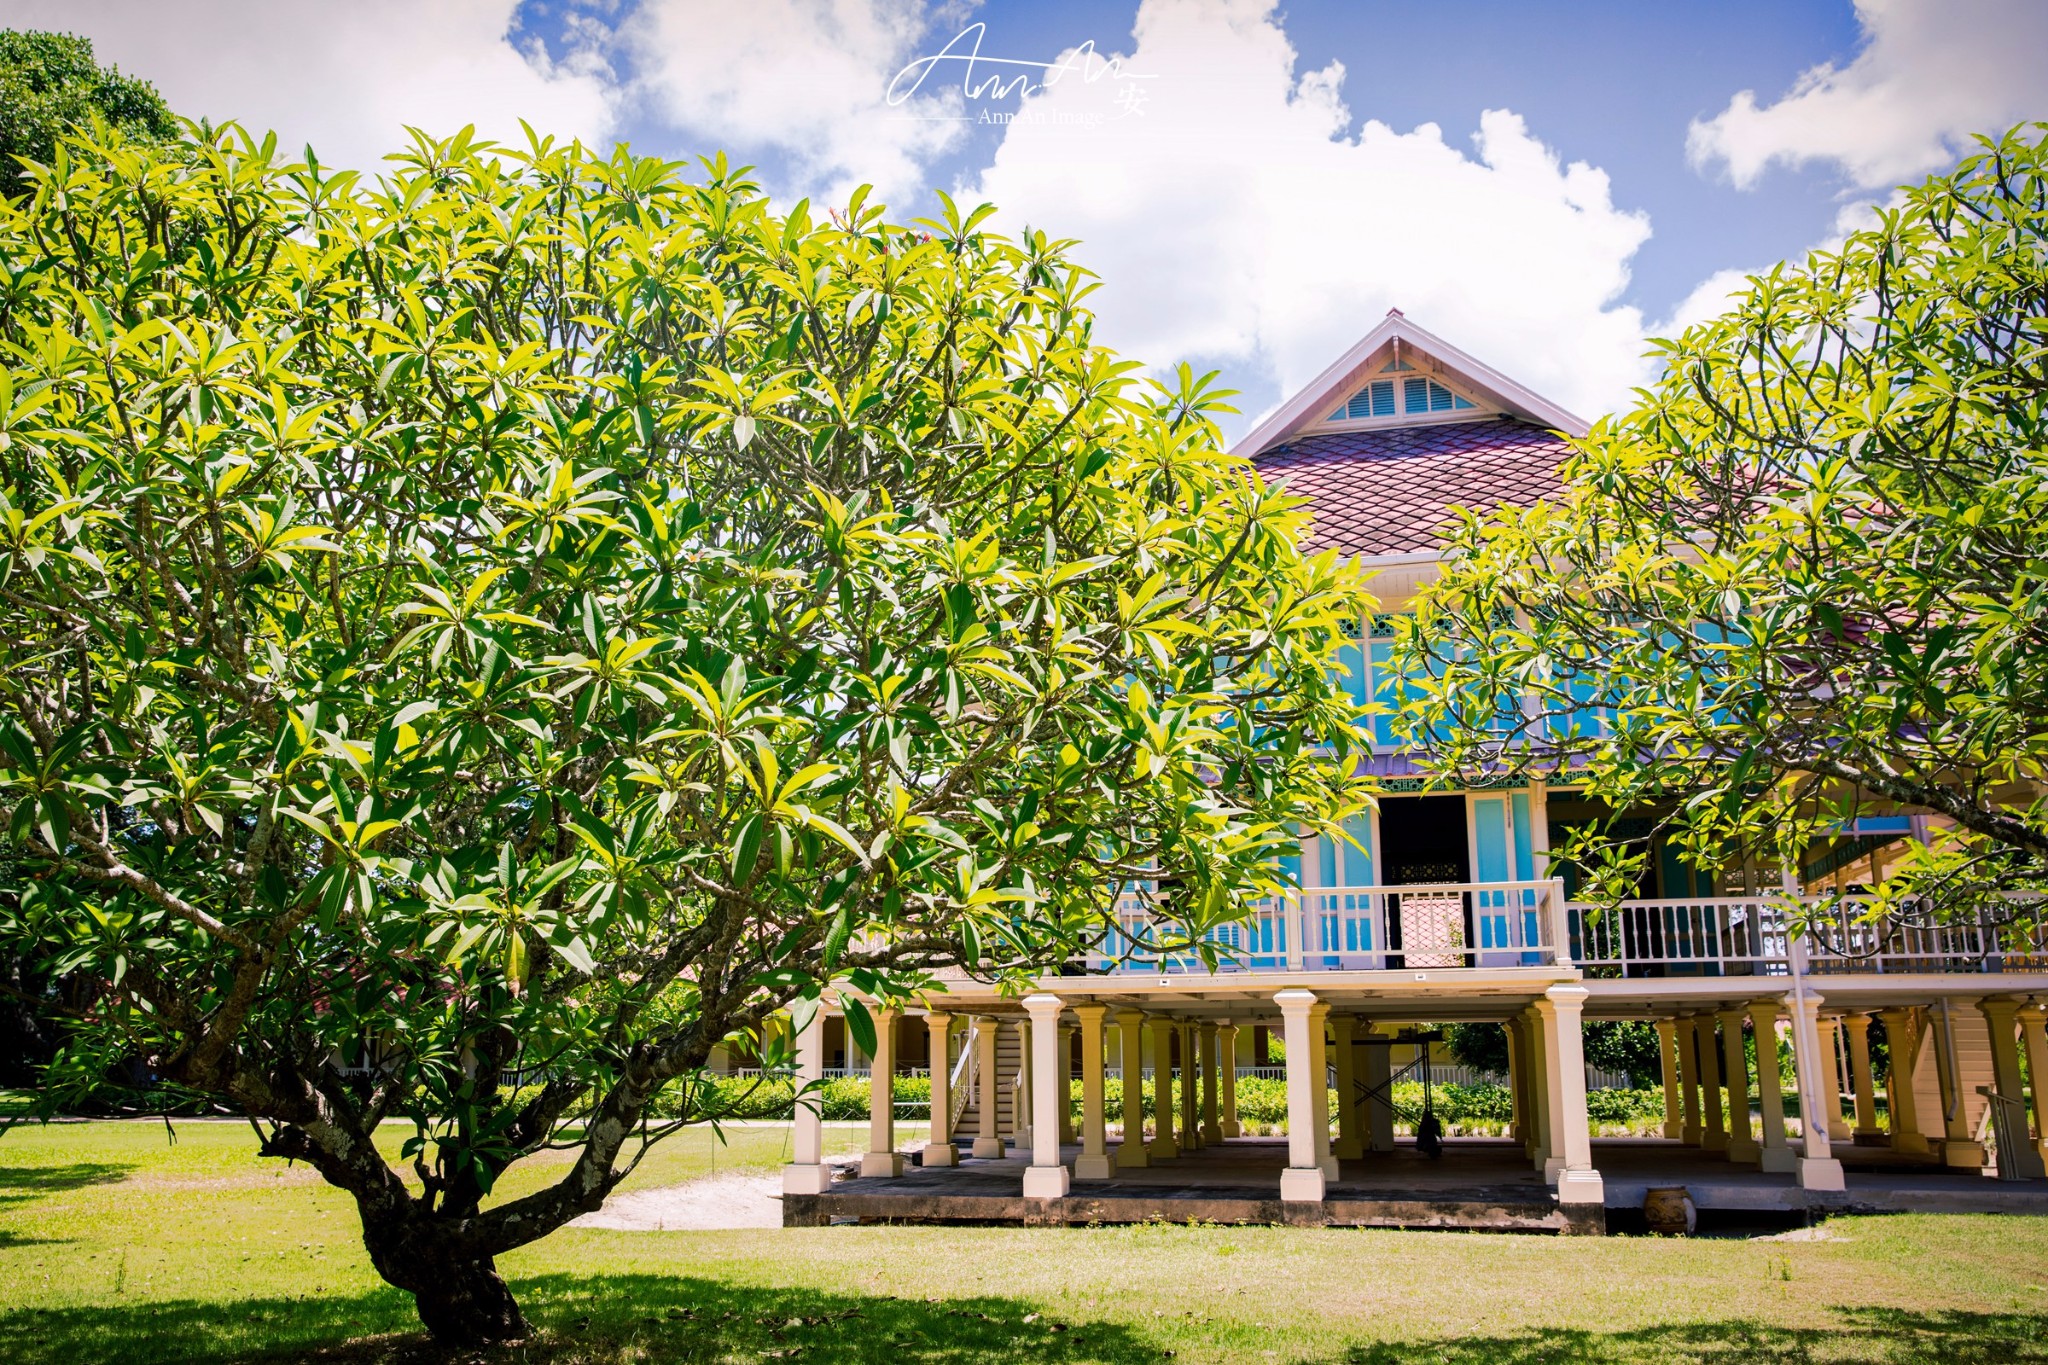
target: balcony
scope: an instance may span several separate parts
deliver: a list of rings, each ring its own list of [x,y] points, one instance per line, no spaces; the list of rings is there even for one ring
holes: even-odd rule
[[[1787,975],[1793,963],[1785,897],[1763,896],[1628,901],[1608,908],[1566,899],[1561,880],[1313,887],[1261,902],[1247,920],[1218,927],[1205,936],[1218,955],[1218,973],[1537,967],[1577,967],[1591,978]],[[1874,918],[1867,901],[1851,898],[1831,904],[1803,941],[1807,974],[2048,971],[2048,933],[1997,924],[1989,915],[1933,927]],[[1153,892],[1132,892],[1118,898],[1116,928],[1088,963],[1091,971],[1120,974],[1204,974],[1208,970],[1197,953],[1173,945]]]

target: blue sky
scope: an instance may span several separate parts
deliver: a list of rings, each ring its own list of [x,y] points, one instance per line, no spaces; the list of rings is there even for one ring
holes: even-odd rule
[[[742,0],[351,0],[0,0],[0,24],[83,31],[109,60],[156,81],[176,108],[312,141],[327,161],[370,166],[408,124],[515,134],[520,116],[557,132],[676,158],[720,147],[758,166],[776,196],[834,198],[872,181],[904,217],[930,210],[932,185],[1003,205],[998,224],[1081,238],[1080,257],[1103,275],[1099,336],[1149,363],[1220,366],[1246,394],[1247,419],[1305,382],[1391,306],[1585,415],[1609,409],[1648,377],[1644,339],[1713,309],[1742,273],[1828,243],[1899,184],[1949,163],[1971,133],[2048,113],[2048,5],[2039,0],[1637,0],[1270,3],[1266,0]],[[984,56],[1051,64],[1086,43],[1123,66],[1000,100],[964,89],[962,65],[936,66],[911,100],[890,104],[890,80],[976,23]]]

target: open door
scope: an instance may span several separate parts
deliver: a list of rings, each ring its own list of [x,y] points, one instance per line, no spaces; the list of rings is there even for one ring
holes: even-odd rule
[[[1535,879],[1532,801],[1527,789],[1508,792],[1475,792],[1468,795],[1475,883],[1533,883]],[[1541,963],[1538,893],[1532,885],[1508,885],[1499,890],[1481,889],[1473,896],[1473,927],[1477,952],[1474,963],[1481,966],[1535,965]]]

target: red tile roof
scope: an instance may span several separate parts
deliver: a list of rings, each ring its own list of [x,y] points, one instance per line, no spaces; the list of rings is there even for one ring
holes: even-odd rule
[[[1348,554],[1382,555],[1433,550],[1452,505],[1479,508],[1528,504],[1559,491],[1557,470],[1568,449],[1564,440],[1540,427],[1503,419],[1308,435],[1258,455],[1255,463],[1267,480],[1282,481],[1292,493],[1313,498],[1313,528],[1303,547],[1312,551],[1334,547]]]

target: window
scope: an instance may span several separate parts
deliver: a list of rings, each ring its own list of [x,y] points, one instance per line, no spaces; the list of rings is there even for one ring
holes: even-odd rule
[[[1330,412],[1326,420],[1332,422],[1350,422],[1408,416],[1479,411],[1478,405],[1438,381],[1409,373],[1400,379],[1374,379],[1365,383],[1343,403]],[[1411,371],[1415,368],[1403,361],[1385,367],[1382,372]]]

